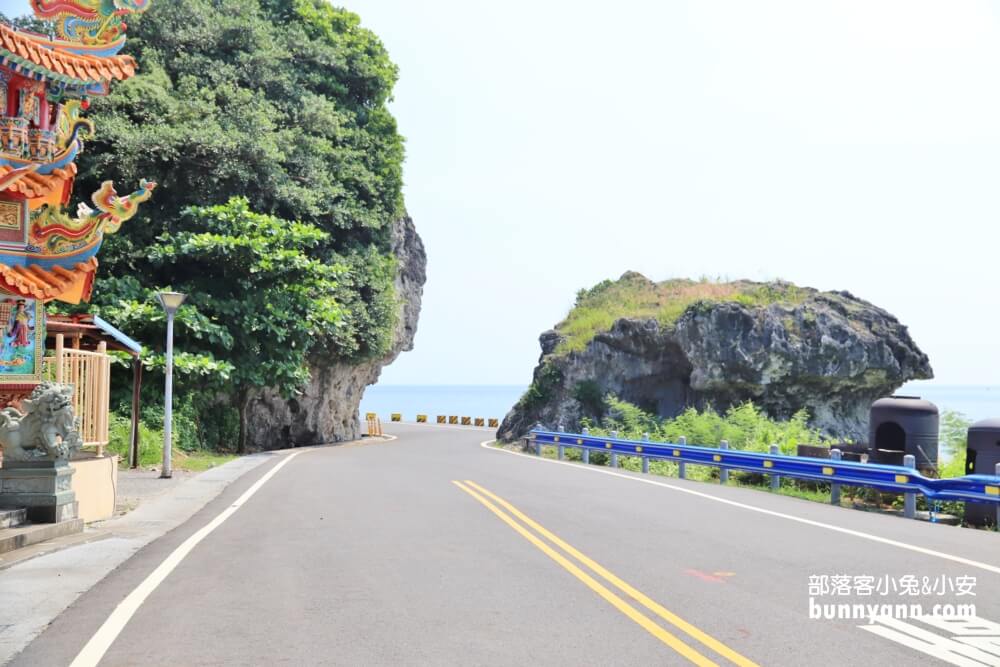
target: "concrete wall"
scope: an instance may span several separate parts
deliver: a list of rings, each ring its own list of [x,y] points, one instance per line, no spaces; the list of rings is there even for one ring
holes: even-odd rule
[[[80,459],[70,462],[75,471],[72,480],[72,488],[76,495],[76,499],[79,504],[79,517],[88,523],[107,519],[113,516],[116,504],[116,491],[118,483],[118,456],[97,457],[83,452]]]

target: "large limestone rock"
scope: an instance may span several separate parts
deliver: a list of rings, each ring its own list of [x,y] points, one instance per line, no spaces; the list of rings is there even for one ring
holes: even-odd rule
[[[302,394],[294,399],[286,401],[273,391],[264,391],[252,399],[248,413],[248,450],[261,450],[332,443],[357,439],[362,435],[357,411],[365,388],[377,381],[383,367],[393,362],[402,352],[411,350],[416,332],[426,274],[426,256],[423,244],[410,218],[404,218],[393,226],[393,252],[400,264],[396,282],[396,294],[399,301],[397,324],[389,354],[381,359],[352,364],[316,359],[313,365],[311,381]]]
[[[834,436],[865,439],[869,406],[876,399],[891,393],[907,381],[933,377],[927,356],[915,345],[905,326],[887,312],[846,292],[821,292],[784,283],[764,284],[741,282],[711,288],[717,293],[712,299],[695,301],[679,309],[676,322],[649,316],[616,318],[608,329],[597,332],[581,350],[565,351],[566,334],[561,328],[541,334],[542,353],[531,389],[506,417],[497,435],[502,439],[515,439],[539,422],[548,427],[578,428],[582,416],[596,416],[601,396],[608,392],[664,417],[675,416],[688,407],[723,409],[750,400],[775,418],[786,418],[803,408],[810,411],[815,426]],[[625,294],[650,294],[661,287],[631,272],[611,287],[629,286]],[[795,299],[776,298],[770,303],[758,295],[785,294],[794,289]]]

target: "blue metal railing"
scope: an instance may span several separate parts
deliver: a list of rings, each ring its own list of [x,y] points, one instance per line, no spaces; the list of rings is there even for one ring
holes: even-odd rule
[[[910,467],[782,455],[688,445],[684,443],[662,443],[548,431],[536,429],[529,434],[539,453],[542,445],[554,445],[560,448],[577,448],[585,452],[600,451],[610,454],[643,457],[643,470],[648,471],[648,460],[661,460],[715,467],[721,470],[736,469],[777,476],[828,482],[837,485],[866,487],[893,493],[920,494],[934,500],[968,501],[1000,504],[1000,476],[975,475],[948,479],[929,478]]]

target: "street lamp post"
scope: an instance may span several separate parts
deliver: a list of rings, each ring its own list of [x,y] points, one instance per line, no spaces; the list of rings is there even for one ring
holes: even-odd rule
[[[175,314],[186,298],[185,294],[170,292],[160,292],[157,297],[166,314],[167,318],[166,358],[165,379],[164,442],[161,478],[167,479],[172,477],[172,433],[172,383],[173,361],[173,326]]]

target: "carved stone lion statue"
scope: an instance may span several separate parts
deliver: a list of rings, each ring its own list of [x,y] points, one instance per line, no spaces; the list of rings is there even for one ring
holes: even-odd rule
[[[83,444],[79,431],[80,421],[75,417],[72,403],[73,386],[46,382],[36,387],[29,398],[23,401],[24,413],[11,407],[0,410],[0,444],[6,461],[53,461],[68,460]]]

